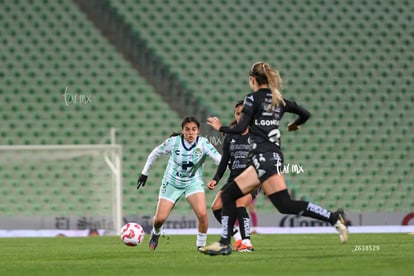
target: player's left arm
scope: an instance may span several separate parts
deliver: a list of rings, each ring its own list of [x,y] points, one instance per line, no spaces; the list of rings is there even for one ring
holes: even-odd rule
[[[253,119],[254,114],[257,112],[259,104],[257,99],[255,99],[255,95],[250,94],[245,97],[243,105],[242,113],[239,120],[235,125],[229,126],[223,126],[219,118],[213,117],[208,118],[207,123],[216,130],[220,132],[227,133],[237,134],[241,134],[246,131],[248,127]]]
[[[219,164],[221,159],[221,155],[213,145],[205,138],[204,137],[205,141],[203,143],[203,149],[206,154],[207,155],[214,160],[215,164],[217,165]]]
[[[311,116],[310,112],[306,109],[298,104],[294,101],[289,100],[285,99],[285,105],[284,107],[286,112],[293,113],[299,116],[293,121],[288,124],[288,131],[295,131],[299,129],[301,125],[305,123]]]
[[[196,171],[203,165],[206,158],[208,156],[212,158],[216,164],[220,164],[219,163],[221,159],[221,155],[211,143],[204,137],[200,137],[201,147],[202,147],[203,155],[201,159],[195,164],[191,167],[190,175],[195,175]]]

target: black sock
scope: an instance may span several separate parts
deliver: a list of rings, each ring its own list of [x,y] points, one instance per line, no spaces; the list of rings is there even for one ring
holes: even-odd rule
[[[246,239],[250,239],[250,218],[248,213],[245,207],[238,207],[237,210],[237,218],[239,222],[240,233],[243,240]]]
[[[222,209],[217,209],[219,210],[213,210],[214,217],[215,217],[217,221],[221,224],[222,213]]]
[[[332,225],[335,224],[338,219],[338,215],[336,212],[332,212],[317,205],[310,202],[305,201],[291,200],[290,196],[287,190],[282,190],[284,191],[277,192],[270,195],[268,197],[276,208],[278,209],[280,213],[287,214],[292,214],[304,216],[313,218],[331,223]]]
[[[233,231],[234,224],[237,216],[237,212],[235,202],[235,200],[243,195],[240,189],[234,181],[223,190],[221,196],[223,204],[221,224],[222,225],[222,229],[220,243],[225,244],[230,244],[230,241]]]

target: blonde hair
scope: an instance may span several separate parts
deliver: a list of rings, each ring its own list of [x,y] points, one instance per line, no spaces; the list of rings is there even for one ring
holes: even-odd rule
[[[285,102],[281,93],[281,91],[283,88],[283,81],[278,71],[272,68],[269,64],[262,62],[257,62],[252,65],[249,75],[254,77],[259,85],[267,84],[272,92],[272,105],[277,107],[281,104],[285,105]]]

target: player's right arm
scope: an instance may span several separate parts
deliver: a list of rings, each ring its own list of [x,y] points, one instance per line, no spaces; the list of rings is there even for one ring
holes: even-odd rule
[[[255,95],[251,93],[246,96],[244,100],[243,106],[242,113],[239,120],[235,125],[231,126],[222,126],[220,120],[215,117],[211,117],[207,119],[208,124],[219,132],[237,134],[241,134],[246,131],[250,124],[253,119],[254,115],[257,111],[258,107],[260,104],[258,100],[255,100]]]
[[[155,162],[161,155],[166,154],[170,152],[172,147],[172,141],[175,137],[170,137],[172,138],[169,138],[160,145],[153,149],[151,153],[148,156],[146,162],[139,178],[137,182],[137,189],[141,188],[139,187],[144,187],[148,177],[150,170],[150,169]]]

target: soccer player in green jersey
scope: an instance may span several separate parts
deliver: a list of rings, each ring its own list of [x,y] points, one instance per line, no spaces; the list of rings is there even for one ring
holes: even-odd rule
[[[182,130],[180,134],[174,134],[153,150],[148,157],[137,183],[137,189],[145,185],[151,167],[154,163],[161,155],[166,154],[170,156],[164,175],[159,192],[158,205],[153,220],[153,227],[149,244],[150,250],[155,250],[158,245],[158,240],[161,232],[161,228],[180,197],[184,195],[191,206],[198,220],[198,231],[196,245],[198,249],[206,245],[208,222],[204,189],[204,183],[202,178],[203,170],[203,164],[207,156],[211,157],[217,165],[220,162],[221,156],[214,146],[204,137],[199,136],[200,123],[193,117],[186,117],[182,122]]]

